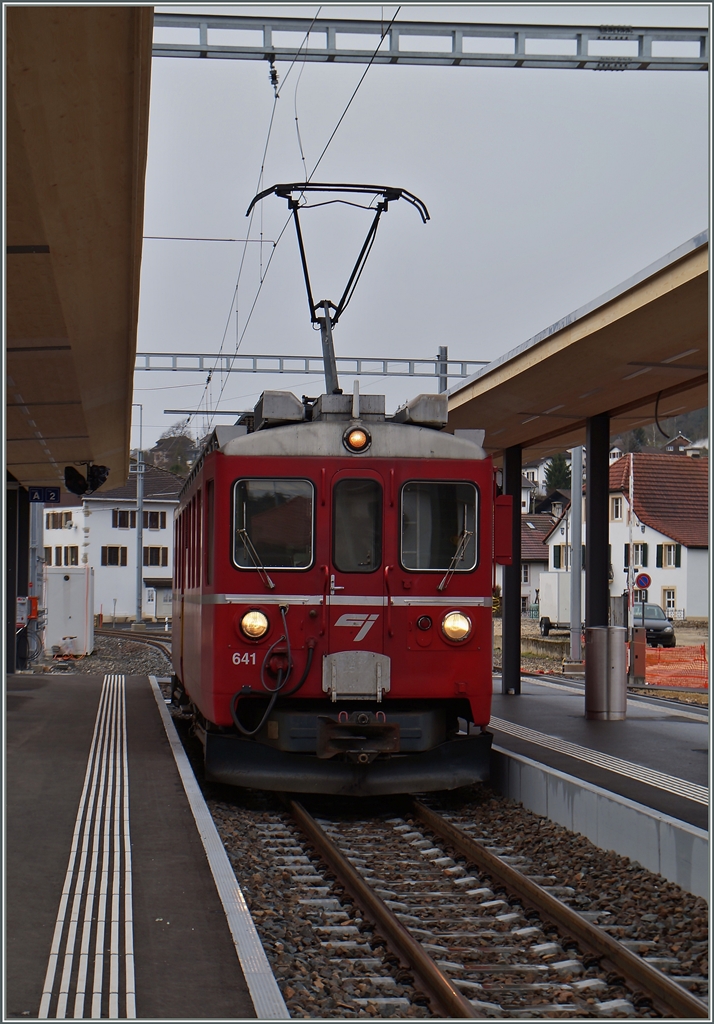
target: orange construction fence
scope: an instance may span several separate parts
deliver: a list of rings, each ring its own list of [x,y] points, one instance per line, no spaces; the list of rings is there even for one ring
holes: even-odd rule
[[[648,648],[646,654],[646,684],[668,687],[684,687],[702,689],[708,689],[708,661],[705,645],[672,648]]]

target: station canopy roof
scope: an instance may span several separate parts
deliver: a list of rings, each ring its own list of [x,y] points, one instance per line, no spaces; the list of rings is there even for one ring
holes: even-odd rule
[[[122,484],[128,476],[132,389],[136,348],[153,20],[152,7],[26,5],[6,8],[6,152],[7,156],[6,277],[7,470],[24,485],[56,485],[63,480],[64,466],[89,461],[110,467],[109,483]]]
[[[498,460],[506,447],[521,446],[525,462],[585,444],[586,419],[607,412],[611,419],[610,436],[708,406],[708,236],[705,231],[622,284],[490,363],[449,391],[449,428],[485,428],[485,449]]]

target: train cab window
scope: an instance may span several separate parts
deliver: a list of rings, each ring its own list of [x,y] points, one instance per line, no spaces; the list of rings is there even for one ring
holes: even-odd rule
[[[477,493],[475,485],[467,482],[439,482],[411,481],[403,486],[401,506],[401,562],[405,569],[423,571],[470,571],[476,567],[477,540],[476,533]]]
[[[379,568],[382,558],[382,488],[377,481],[370,479],[343,479],[336,484],[333,491],[333,563],[338,572],[369,573]]]
[[[259,566],[268,569],[307,569],[313,564],[313,547],[314,488],[310,481],[297,479],[242,479],[234,484],[234,563],[241,569],[255,569]]]

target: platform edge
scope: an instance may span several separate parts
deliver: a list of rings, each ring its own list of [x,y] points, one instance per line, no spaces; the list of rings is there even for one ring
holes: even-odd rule
[[[269,1020],[291,1018],[266,955],[238,882],[170,715],[155,676],[149,676],[149,680],[182,783],[197,827],[226,917],[238,958],[243,971],[258,1019]]]
[[[492,785],[501,794],[519,802],[528,809],[588,838],[599,847],[626,856],[684,889],[709,901],[709,835],[705,830],[650,808],[644,805],[494,744],[492,748]]]

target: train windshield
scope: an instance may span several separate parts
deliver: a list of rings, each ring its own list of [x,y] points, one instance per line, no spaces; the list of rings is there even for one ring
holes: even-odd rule
[[[369,573],[379,568],[382,558],[382,488],[377,481],[370,479],[344,479],[335,484],[333,492],[333,564],[338,571],[349,573]]]
[[[234,562],[240,568],[306,569],[311,566],[313,558],[313,486],[308,480],[292,479],[244,479],[236,482],[234,489]]]
[[[401,561],[404,569],[428,571],[452,570],[457,572],[473,570],[476,565],[477,540],[476,532],[477,494],[475,485],[467,483],[413,481],[404,485],[402,492],[401,515]]]

